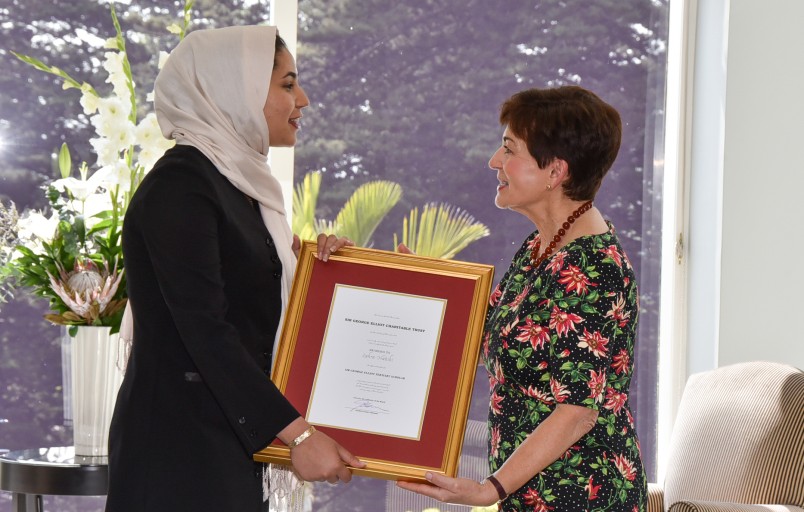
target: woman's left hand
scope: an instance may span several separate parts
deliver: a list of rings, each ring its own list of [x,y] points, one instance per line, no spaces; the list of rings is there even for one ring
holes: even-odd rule
[[[317,245],[316,258],[326,262],[330,255],[342,247],[347,246],[354,246],[354,243],[349,239],[345,237],[338,237],[334,235],[328,235],[323,233],[318,235],[317,240]],[[294,234],[293,237],[292,250],[298,259],[301,246],[300,238]]]
[[[440,474],[428,472],[425,476],[429,484],[398,481],[398,487],[447,503],[475,506],[488,506],[498,502],[497,490],[488,482],[481,483],[465,478],[452,478]]]

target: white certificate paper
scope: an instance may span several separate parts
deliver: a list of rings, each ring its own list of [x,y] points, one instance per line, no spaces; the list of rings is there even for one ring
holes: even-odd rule
[[[313,424],[419,440],[447,300],[336,284],[306,419]]]

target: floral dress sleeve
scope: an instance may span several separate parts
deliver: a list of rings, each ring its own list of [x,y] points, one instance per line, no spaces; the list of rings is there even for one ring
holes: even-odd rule
[[[607,377],[615,356],[621,357],[626,344],[632,345],[633,333],[624,333],[622,328],[632,322],[625,322],[636,310],[625,310],[626,295],[631,295],[630,299],[635,306],[636,288],[631,286],[631,277],[624,274],[619,250],[611,254],[600,241],[601,237],[589,237],[571,245],[557,255],[547,266],[544,273],[545,289],[543,306],[538,313],[549,327],[550,355],[548,362],[551,392],[556,402],[584,406],[597,410],[610,404],[606,401]]]

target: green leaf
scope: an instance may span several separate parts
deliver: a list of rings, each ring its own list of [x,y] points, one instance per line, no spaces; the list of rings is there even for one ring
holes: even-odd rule
[[[85,83],[83,84],[80,83],[58,67],[48,65],[38,59],[11,51],[11,52],[15,57],[41,71],[60,77],[63,81],[66,88],[77,88],[81,90],[82,86],[91,93],[97,94],[91,86]]]
[[[586,303],[585,303],[581,305],[581,309],[584,313],[593,314],[597,313],[597,310],[592,306]]]
[[[297,184],[294,190],[293,199],[292,231],[303,240],[312,240],[316,238],[317,234],[315,227],[315,214],[322,177],[320,173],[314,172],[310,172],[305,175],[301,183]]]
[[[453,257],[472,242],[489,235],[489,229],[465,211],[444,203],[437,204],[431,203],[424,206],[420,219],[418,208],[414,208],[403,222],[402,242],[417,254],[431,257],[448,259]],[[396,247],[396,234],[394,243]]]
[[[376,180],[362,185],[358,187],[335,218],[333,225],[336,234],[350,238],[357,246],[365,247],[370,245],[372,236],[378,225],[403,196],[401,186],[393,182],[381,180]]]

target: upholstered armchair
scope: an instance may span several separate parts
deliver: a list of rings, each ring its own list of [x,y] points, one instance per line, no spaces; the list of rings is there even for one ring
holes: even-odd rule
[[[769,512],[804,512],[804,372],[790,366],[769,362],[750,362],[726,366],[710,371],[692,375],[686,384],[671,437],[670,456],[663,486],[651,484],[648,511],[653,512]]]

